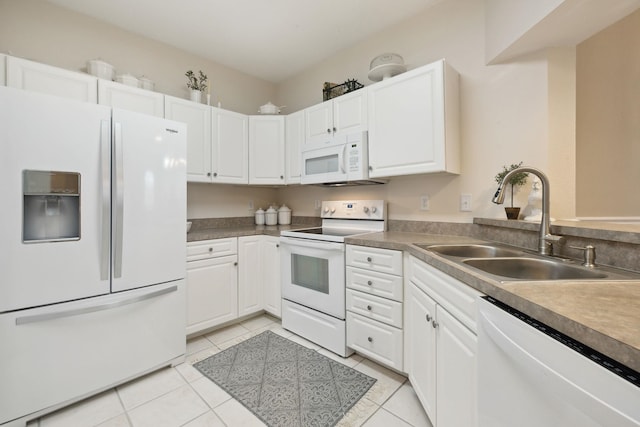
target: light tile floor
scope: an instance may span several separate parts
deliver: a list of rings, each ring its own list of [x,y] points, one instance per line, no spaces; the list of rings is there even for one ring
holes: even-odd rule
[[[432,427],[413,390],[406,378],[358,355],[344,359],[282,328],[278,319],[266,315],[262,315],[187,341],[187,355],[185,363],[172,368],[165,368],[28,423],[29,427],[149,427],[264,426],[262,422],[236,400],[194,368],[192,364],[264,331],[270,330],[377,379],[375,384],[337,425],[343,427]]]

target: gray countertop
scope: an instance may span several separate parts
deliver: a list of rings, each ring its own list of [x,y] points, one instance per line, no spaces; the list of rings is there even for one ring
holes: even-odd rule
[[[476,239],[457,236],[433,235],[402,232],[383,232],[348,238],[346,242],[350,244],[402,250],[454,277],[481,292],[491,296],[612,358],[635,370],[640,372],[640,281],[585,281],[509,282],[503,283],[432,252],[423,249],[413,244],[451,244],[480,242]]]
[[[412,255],[476,289],[480,292],[493,297],[612,358],[640,372],[640,281],[621,282],[597,281],[501,282],[479,272],[419,247],[414,244],[449,244],[483,242],[477,239],[461,236],[404,232],[381,232],[347,238],[346,243],[350,244],[406,251]],[[278,236],[281,230],[307,228],[310,224],[293,224],[286,226],[248,226],[197,230],[187,234],[187,242],[259,234]]]

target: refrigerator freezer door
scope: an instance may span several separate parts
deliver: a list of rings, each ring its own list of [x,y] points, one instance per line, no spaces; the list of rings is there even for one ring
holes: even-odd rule
[[[2,185],[2,210],[0,214],[0,271],[2,275],[0,290],[0,313],[25,308],[109,293],[108,270],[100,268],[109,262],[108,233],[102,233],[109,228],[109,182],[101,180],[104,169],[109,167],[109,130],[111,112],[109,108],[0,86],[0,139],[2,146],[0,161],[0,181]],[[23,226],[38,227],[38,216],[42,226],[55,227],[66,223],[55,218],[67,216],[70,208],[77,209],[72,221],[80,221],[79,232],[75,231],[71,239],[45,239],[29,238]],[[51,194],[45,196],[46,182],[24,183],[30,177],[48,175],[44,173],[29,174],[24,171],[64,172],[50,176],[79,176],[79,199],[67,205],[63,200],[78,197],[65,189],[65,184],[50,183]],[[41,190],[29,193],[34,186]],[[50,236],[51,227],[45,235]],[[33,211],[26,215],[24,210]]]
[[[184,278],[186,274],[186,235],[185,231],[186,215],[186,126],[180,123],[127,111],[113,109],[112,235],[112,293]]]

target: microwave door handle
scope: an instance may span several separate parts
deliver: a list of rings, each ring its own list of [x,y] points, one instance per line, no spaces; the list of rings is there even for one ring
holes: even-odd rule
[[[347,165],[346,164],[346,156],[347,144],[346,142],[343,146],[341,156],[342,158],[340,162],[341,173],[346,174]]]

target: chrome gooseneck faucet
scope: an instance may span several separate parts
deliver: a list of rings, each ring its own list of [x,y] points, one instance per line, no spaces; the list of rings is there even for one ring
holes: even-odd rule
[[[514,174],[522,172],[527,173],[531,173],[539,177],[542,183],[542,214],[539,234],[538,249],[539,253],[545,255],[552,255],[552,242],[558,243],[562,241],[562,236],[552,235],[550,232],[550,184],[546,175],[541,171],[535,168],[529,167],[520,167],[511,171],[505,175],[496,192],[492,200],[495,204],[501,204],[504,202],[505,194],[504,188]]]

